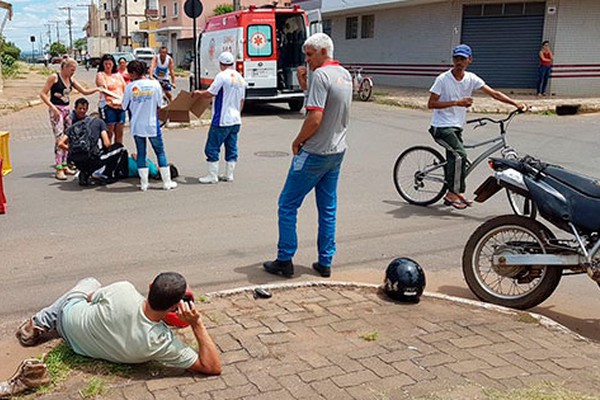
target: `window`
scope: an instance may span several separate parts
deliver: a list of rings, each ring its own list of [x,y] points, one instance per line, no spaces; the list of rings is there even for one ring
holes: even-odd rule
[[[346,18],[346,39],[356,39],[358,36],[358,17],[350,17]]]
[[[361,19],[361,38],[374,38],[374,15],[363,15]]]
[[[103,3],[103,9],[106,10],[107,10],[107,3]]]
[[[175,2],[173,4],[173,17],[177,17],[178,15],[178,4],[179,3]]]
[[[161,15],[162,19],[165,19],[167,16],[167,6],[165,5],[162,6],[162,11]]]
[[[108,25],[106,24],[104,24],[104,31],[107,32],[108,30]]]
[[[247,52],[250,57],[268,57],[272,55],[272,30],[270,25],[252,25],[248,26],[247,37],[248,37],[247,44]]]
[[[545,2],[517,2],[515,3],[500,3],[490,4],[468,5],[463,5],[463,17],[486,17],[509,16],[532,15],[544,15],[545,9]]]
[[[323,33],[324,33],[331,37],[332,35],[332,20],[330,19],[325,19],[323,20],[322,21],[322,27]]]

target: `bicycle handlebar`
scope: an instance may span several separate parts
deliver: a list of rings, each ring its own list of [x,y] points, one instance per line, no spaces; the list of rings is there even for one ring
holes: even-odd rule
[[[518,108],[509,113],[509,114],[506,118],[497,120],[487,117],[485,117],[469,120],[465,123],[469,124],[476,123],[479,125],[477,126],[482,126],[489,122],[496,124],[500,124],[508,122],[516,115],[518,114],[525,113],[525,110]]]

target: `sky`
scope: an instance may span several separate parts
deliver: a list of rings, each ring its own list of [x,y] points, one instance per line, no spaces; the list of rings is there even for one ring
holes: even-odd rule
[[[69,43],[68,27],[66,23],[68,16],[68,10],[60,10],[60,7],[72,6],[71,14],[73,23],[72,28],[73,41],[85,36],[85,32],[81,30],[87,21],[87,7],[83,7],[84,4],[90,4],[90,0],[5,0],[13,5],[13,19],[6,22],[3,34],[7,40],[13,42],[23,51],[30,53],[32,49],[32,45],[30,41],[30,36],[36,36],[35,49],[39,51],[40,36],[44,46],[49,42],[48,31],[49,27],[45,25],[52,21],[59,21],[58,25],[60,41],[68,47]],[[50,29],[52,42],[57,41],[57,23],[52,23]],[[4,18],[6,10],[0,10],[0,18]]]

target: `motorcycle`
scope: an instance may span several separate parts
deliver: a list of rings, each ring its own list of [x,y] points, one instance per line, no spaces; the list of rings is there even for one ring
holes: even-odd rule
[[[600,180],[527,156],[521,159],[491,158],[489,163],[494,173],[475,190],[475,201],[484,202],[504,188],[525,197],[530,207],[534,207],[543,219],[568,234],[568,238],[559,238],[544,224],[534,218],[516,215],[505,215],[490,219],[477,228],[467,241],[462,258],[463,275],[471,291],[481,300],[512,308],[523,309],[534,307],[548,298],[557,287],[563,275],[586,274],[600,286]]]

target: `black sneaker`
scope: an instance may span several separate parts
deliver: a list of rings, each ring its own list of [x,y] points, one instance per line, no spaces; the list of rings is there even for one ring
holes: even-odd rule
[[[331,267],[327,267],[322,265],[317,262],[316,262],[312,264],[313,269],[319,273],[321,277],[327,277],[327,278],[331,276]]]
[[[282,275],[288,277],[292,277],[294,274],[294,268],[293,264],[291,260],[283,261],[277,260],[273,260],[275,261],[270,261],[263,263],[264,269],[269,273],[277,275]]]

